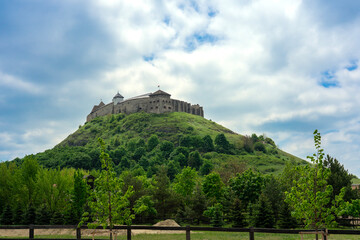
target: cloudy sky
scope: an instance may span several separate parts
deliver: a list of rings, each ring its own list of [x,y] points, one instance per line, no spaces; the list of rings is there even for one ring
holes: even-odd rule
[[[125,98],[157,90],[158,85],[175,98],[204,106],[205,116],[241,134],[265,134],[275,140],[280,148],[302,158],[314,153],[313,132],[317,128],[322,134],[325,152],[338,159],[350,172],[360,176],[360,71],[359,67],[360,49],[360,1],[356,0],[232,0],[193,0],[155,1],[145,0],[117,1],[85,0],[79,1],[5,0],[0,2],[0,160],[8,160],[51,148],[83,124],[92,107],[101,100],[109,103],[118,90]]]

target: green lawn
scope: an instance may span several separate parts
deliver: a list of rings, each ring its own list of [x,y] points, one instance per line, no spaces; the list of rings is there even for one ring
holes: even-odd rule
[[[249,233],[236,233],[214,232],[202,232],[192,231],[191,236],[191,240],[244,240],[249,239]],[[185,240],[185,233],[183,234],[141,234],[133,236],[132,237],[133,240]],[[300,234],[275,234],[259,233],[255,233],[255,240],[297,240],[301,239]],[[355,240],[360,239],[360,235],[330,235],[327,239],[336,240]],[[45,235],[43,236],[34,236],[37,238],[59,238],[57,239],[66,238],[75,238],[75,236],[53,236]],[[304,235],[304,239],[315,239],[315,236],[312,234]],[[116,238],[119,240],[123,240],[127,239],[125,234]],[[97,236],[96,239],[107,239],[109,238]],[[87,237],[84,239],[92,239]],[[321,236],[318,237],[321,239]],[[2,238],[4,237],[0,236]]]

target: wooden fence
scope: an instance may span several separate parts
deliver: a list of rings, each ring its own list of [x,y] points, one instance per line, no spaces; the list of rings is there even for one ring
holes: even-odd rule
[[[263,233],[294,234],[315,234],[315,230],[293,229],[281,229],[259,228],[227,228],[205,227],[193,227],[189,226],[183,227],[173,227],[151,226],[136,226],[133,225],[129,226],[114,226],[113,230],[114,229],[119,230],[127,230],[127,240],[131,240],[131,234],[132,230],[153,230],[180,231],[184,231],[186,240],[191,240],[191,231],[206,231],[229,232],[249,232],[249,240],[255,240],[255,233]],[[29,229],[29,239],[33,240],[36,239],[34,233],[34,229],[72,229],[76,230],[76,238],[69,239],[61,238],[63,240],[78,240],[82,239],[81,232],[82,229],[88,229],[87,225],[77,229],[77,226],[71,225],[23,225],[21,226],[0,226],[0,229]],[[334,230],[322,229],[317,232],[322,235],[323,235],[323,239],[327,240],[327,235],[330,234],[356,235],[360,235],[360,230]],[[4,239],[11,240],[18,239],[16,238],[3,238],[0,235],[0,240]],[[54,239],[37,238],[43,240],[52,240]],[[103,229],[101,226],[96,229]]]

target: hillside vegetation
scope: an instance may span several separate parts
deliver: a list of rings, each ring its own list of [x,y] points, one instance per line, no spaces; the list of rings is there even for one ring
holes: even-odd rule
[[[172,218],[183,224],[210,224],[218,228],[226,224],[236,227],[266,227],[293,228],[299,225],[303,218],[294,219],[291,214],[297,206],[297,198],[287,204],[289,192],[312,193],[314,188],[311,182],[314,178],[305,174],[312,173],[319,168],[278,149],[272,139],[262,135],[242,136],[216,123],[198,116],[182,113],[157,114],[137,113],[129,115],[118,114],[96,118],[82,126],[55,147],[44,152],[0,164],[0,225],[20,224],[78,224],[81,220],[85,223],[93,219],[99,222],[108,223],[111,205],[117,208],[113,219],[118,219],[116,224],[125,224],[120,215],[125,217],[127,223],[152,224],[158,220]],[[355,216],[359,211],[350,211],[358,202],[358,192],[351,190],[351,176],[337,160],[327,155],[321,168],[329,173],[327,192],[328,196],[322,203],[333,202],[345,186],[344,200],[349,201],[344,209],[347,215]],[[301,210],[313,212],[309,206]],[[304,184],[300,184],[304,179],[308,181]],[[334,189],[331,197],[329,189]],[[323,193],[323,184],[319,192]]]
[[[287,162],[300,165],[307,162],[280,150],[271,139],[263,136],[242,136],[210,120],[186,113],[150,114],[142,112],[129,115],[120,114],[98,117],[82,126],[53,149],[37,154],[36,157],[41,164],[47,167],[70,167],[88,169],[99,169],[99,147],[97,139],[102,138],[107,143],[109,152],[116,165],[119,172],[127,168],[137,168],[142,167],[151,176],[156,170],[156,165],[173,164],[177,172],[183,167],[189,165],[188,161],[194,156],[199,157],[197,170],[205,164],[212,169],[224,170],[229,167],[231,171],[235,168],[252,168],[262,173],[272,173],[277,174],[282,171]],[[216,138],[220,135],[224,136],[224,143],[216,142]],[[156,144],[153,148],[148,144]]]

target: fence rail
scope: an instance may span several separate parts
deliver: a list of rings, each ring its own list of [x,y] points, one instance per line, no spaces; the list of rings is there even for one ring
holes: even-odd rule
[[[113,229],[120,230],[127,230],[127,239],[131,240],[131,230],[153,230],[180,231],[184,231],[186,240],[191,240],[191,231],[206,231],[229,232],[249,232],[249,240],[255,240],[255,233],[267,233],[290,234],[299,234],[314,233],[316,230],[292,229],[281,229],[259,228],[232,228],[210,227],[194,227],[190,226],[182,227],[149,226],[134,226],[132,225],[128,226],[114,226]],[[82,229],[89,229],[86,225],[79,228],[75,225],[22,225],[12,226],[2,225],[0,229],[8,229],[12,230],[21,229],[29,229],[29,240],[35,240],[34,229],[72,229],[76,230],[76,237],[68,240],[78,240],[82,239],[81,232]],[[332,230],[322,229],[317,232],[321,234],[325,233],[330,234],[359,235],[360,235],[360,230]],[[0,235],[0,240],[4,239],[11,240],[18,238],[3,238]],[[323,239],[327,239],[327,235],[325,234]],[[103,229],[100,225],[97,229]],[[47,240],[44,238],[38,238],[42,240]],[[69,239],[62,238],[62,240],[67,240]]]

